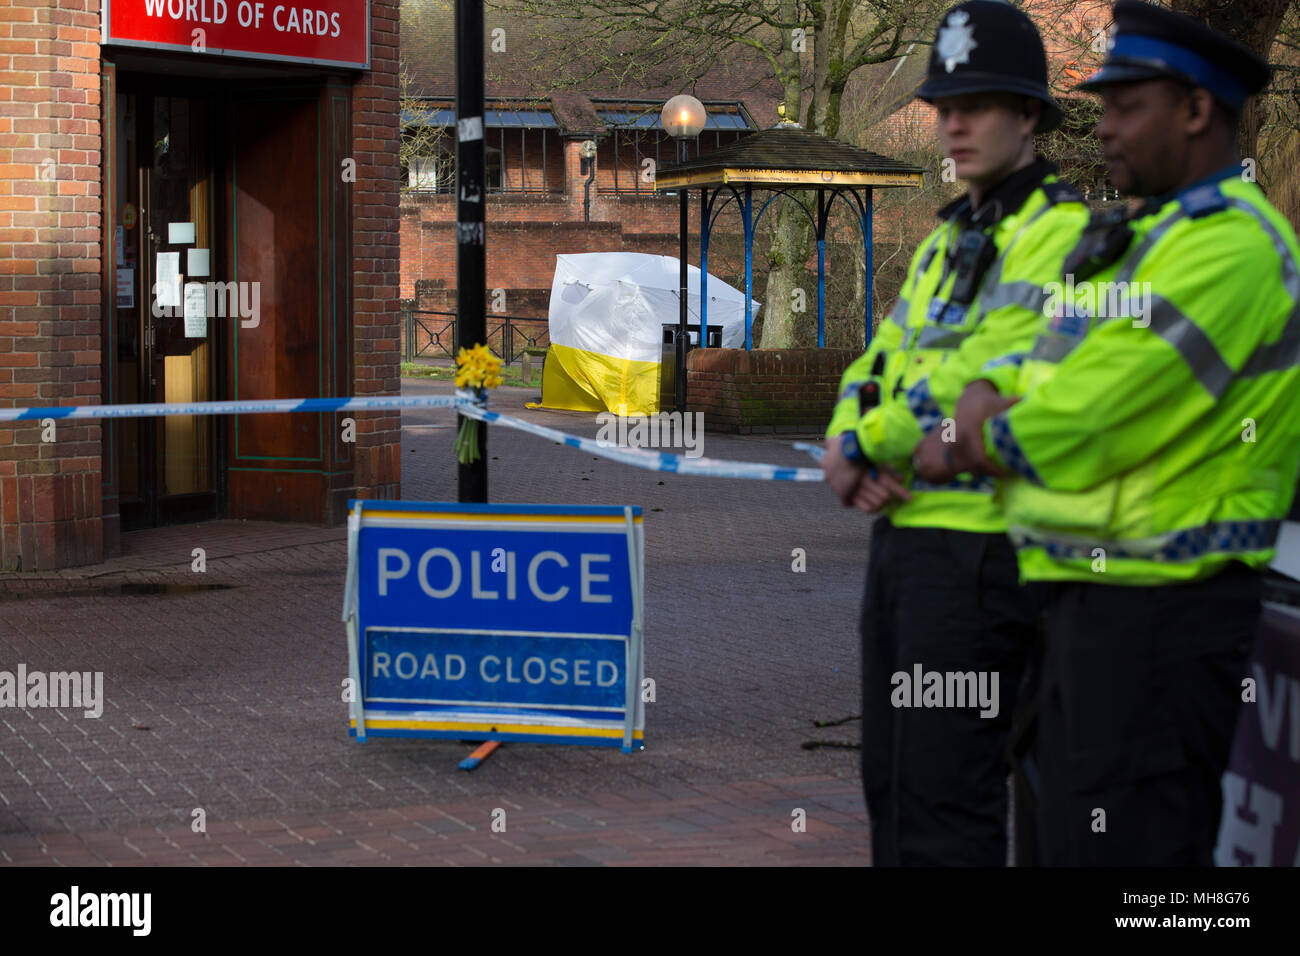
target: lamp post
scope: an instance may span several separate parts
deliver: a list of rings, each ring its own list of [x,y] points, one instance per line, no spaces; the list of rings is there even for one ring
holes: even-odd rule
[[[679,300],[679,327],[676,339],[674,389],[674,402],[676,410],[686,413],[686,355],[688,339],[687,321],[688,269],[688,188],[682,187],[679,191],[679,275],[680,281]],[[686,161],[688,141],[698,136],[705,126],[706,114],[703,104],[693,96],[682,94],[670,98],[661,110],[662,127],[677,141],[677,159],[679,163]],[[707,335],[706,329],[701,335]]]
[[[456,82],[457,156],[457,299],[456,346],[466,348],[486,343],[485,236],[485,145],[483,137],[484,99],[484,53],[483,0],[456,0],[454,17]],[[460,502],[487,502],[487,424],[479,421],[472,424],[478,429],[479,459],[471,464],[458,464],[458,496]],[[465,416],[458,415],[458,426]]]
[[[594,159],[597,152],[597,145],[594,140],[585,140],[580,146],[580,174],[587,177],[584,186],[584,221],[590,223],[590,187],[596,173]]]

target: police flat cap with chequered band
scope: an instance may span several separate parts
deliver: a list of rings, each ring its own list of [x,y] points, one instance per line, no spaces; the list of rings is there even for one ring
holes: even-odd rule
[[[1200,22],[1180,13],[1137,0],[1118,0],[1113,7],[1115,26],[1103,67],[1077,87],[1082,90],[1097,91],[1110,84],[1168,78],[1206,89],[1235,112],[1239,112],[1246,99],[1264,89],[1270,80],[1270,68],[1256,54]]]

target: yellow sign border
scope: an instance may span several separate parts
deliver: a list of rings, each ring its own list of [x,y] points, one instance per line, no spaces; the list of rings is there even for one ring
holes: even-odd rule
[[[919,172],[851,172],[824,170],[783,170],[726,167],[683,174],[666,173],[656,179],[655,191],[699,185],[718,185],[735,184],[805,186],[809,187],[828,186],[870,186],[921,187],[923,174]]]

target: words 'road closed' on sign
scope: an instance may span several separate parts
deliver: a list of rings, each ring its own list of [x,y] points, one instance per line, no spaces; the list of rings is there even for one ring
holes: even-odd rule
[[[430,503],[353,502],[349,526],[349,566],[344,608],[352,675],[361,692],[353,703],[352,731],[360,740],[369,735],[539,741],[641,747],[644,708],[638,691],[643,677],[643,543],[640,508],[607,506],[469,505]]]

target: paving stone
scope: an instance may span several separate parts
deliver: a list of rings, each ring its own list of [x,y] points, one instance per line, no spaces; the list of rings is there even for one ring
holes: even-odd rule
[[[471,747],[452,741],[350,739],[339,687],[348,665],[339,608],[346,563],[345,529],[228,519],[124,534],[122,555],[97,566],[0,578],[0,666],[104,673],[103,714],[94,720],[76,711],[0,711],[0,865],[143,863],[174,865],[396,863],[471,865],[510,863],[864,863],[868,844],[856,751],[799,749],[802,741],[824,735],[811,721],[859,713],[858,614],[870,527],[867,517],[840,509],[823,485],[672,476],[630,468],[499,427],[489,437],[490,495],[495,502],[639,503],[646,511],[646,673],[656,681],[656,701],[647,707],[647,750],[626,756],[615,749],[506,744],[473,774],[455,769]],[[456,501],[455,428],[404,429],[404,499]],[[804,467],[812,462],[783,438],[705,434],[705,455]],[[595,438],[594,415],[524,409],[535,389],[502,389],[492,407],[553,427]],[[454,424],[454,413],[437,409],[405,412],[403,425]],[[407,394],[447,394],[447,384],[407,381]],[[169,593],[129,593],[140,584],[210,587]],[[789,832],[792,807],[808,809],[809,833]],[[507,809],[507,833],[491,832],[491,811]],[[207,573],[190,570],[194,547],[207,551]],[[791,571],[792,549],[806,549],[807,572]],[[190,831],[193,810],[206,813],[207,833]],[[835,728],[835,737],[857,739],[857,722]]]

